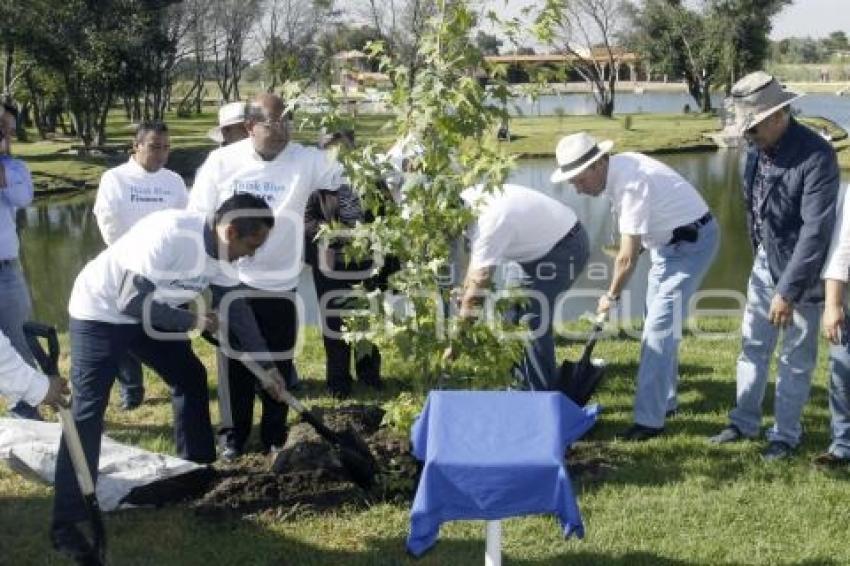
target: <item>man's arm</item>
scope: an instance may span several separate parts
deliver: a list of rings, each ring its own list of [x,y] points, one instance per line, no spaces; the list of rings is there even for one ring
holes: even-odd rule
[[[269,355],[266,359],[255,359],[250,353],[262,353],[274,354],[269,349],[265,340],[260,331],[253,313],[245,297],[239,297],[230,301],[224,314],[230,334],[237,341],[234,346],[245,353],[239,359],[255,376],[269,395],[274,399],[280,402],[285,402],[284,395],[286,388],[286,381]],[[237,288],[211,285],[214,308],[219,307],[227,292]]]
[[[13,404],[21,400],[33,406],[41,404],[55,404],[61,401],[64,395],[69,393],[65,381],[57,377],[51,378],[32,368],[23,360],[5,335],[0,331],[0,394],[7,398]]]
[[[188,310],[175,307],[159,301],[153,300],[152,295],[156,290],[155,284],[143,276],[127,270],[120,289],[117,304],[121,313],[139,320],[146,319],[150,325],[166,331],[185,332],[195,329],[215,331],[217,327],[216,321],[212,315],[206,315],[196,314]]]
[[[188,196],[188,209],[204,213],[210,216],[217,210],[219,203],[218,187],[216,183],[216,178],[218,174],[218,157],[215,150],[209,154],[205,161],[198,170],[196,174],[193,186]]]
[[[18,160],[6,158],[0,160],[0,168],[2,168],[4,173],[0,181],[0,199],[4,200],[9,206],[19,208],[27,206],[32,202],[34,191],[32,180],[30,173],[26,166]]]
[[[260,353],[262,357],[269,352],[268,346],[260,330],[252,310],[249,305],[246,297],[240,296],[228,301],[226,305],[227,311],[221,314],[220,310],[222,301],[226,299],[229,291],[237,292],[244,288],[236,287],[226,287],[218,285],[210,285],[213,308],[220,311],[220,318],[236,342],[235,348],[243,352]],[[271,359],[256,360],[265,369],[270,369],[275,365]]]
[[[463,319],[473,318],[482,302],[483,294],[489,287],[492,275],[492,267],[488,266],[486,267],[470,268],[464,281],[463,288],[463,292],[460,303],[460,308],[459,317]]]
[[[810,164],[804,173],[804,186],[800,212],[803,222],[798,239],[791,257],[776,286],[776,293],[787,303],[792,304],[800,299],[805,290],[816,284],[822,269],[829,245],[835,221],[835,205],[839,183],[839,171],[834,151],[816,153],[810,160]]]
[[[614,272],[607,293],[599,299],[597,310],[598,314],[608,313],[611,308],[619,298],[624,288],[627,284],[637,264],[639,258],[641,247],[641,236],[636,235],[622,234],[619,250],[614,262]]]
[[[128,227],[123,226],[118,208],[119,204],[117,197],[118,188],[115,180],[112,174],[105,172],[101,177],[93,210],[100,231],[103,239],[107,245],[111,245],[126,231]]]

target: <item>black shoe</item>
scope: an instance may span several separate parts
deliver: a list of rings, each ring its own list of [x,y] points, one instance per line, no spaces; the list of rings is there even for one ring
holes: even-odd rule
[[[838,469],[850,467],[850,458],[840,457],[828,451],[818,455],[812,459],[812,463],[815,467],[823,469]]]
[[[74,523],[66,522],[59,522],[52,525],[50,532],[50,538],[53,548],[57,551],[71,558],[79,564],[92,565],[100,564],[99,560],[96,556],[90,542],[86,538]]]
[[[679,412],[678,408],[672,408],[674,409],[670,409],[666,410],[665,415],[665,419],[667,419],[672,418],[677,416]]]
[[[717,434],[709,438],[709,443],[714,444],[723,444],[742,440],[746,438],[738,427],[734,424],[730,424]]]
[[[774,461],[783,460],[791,458],[793,450],[792,446],[785,442],[781,441],[771,441],[762,453],[762,458],[766,461]]]
[[[621,435],[620,438],[627,441],[642,442],[661,435],[664,431],[663,427],[658,428],[645,426],[638,424],[634,424]]]
[[[19,401],[14,407],[9,410],[9,417],[28,420],[44,421],[37,407],[35,407],[23,401]]]

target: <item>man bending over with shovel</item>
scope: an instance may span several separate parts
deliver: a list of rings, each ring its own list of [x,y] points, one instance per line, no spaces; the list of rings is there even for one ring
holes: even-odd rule
[[[172,403],[175,417],[174,434],[178,456],[203,464],[215,460],[215,444],[210,420],[206,370],[194,353],[185,333],[194,329],[216,334],[219,324],[218,317],[200,306],[195,313],[182,307],[210,286],[214,297],[223,295],[223,287],[233,287],[239,282],[230,262],[253,254],[265,242],[275,222],[264,199],[248,194],[237,194],[223,201],[211,219],[203,213],[179,210],[158,211],[139,221],[122,237],[86,265],[75,281],[69,304],[71,353],[72,411],[89,468],[96,478],[105,409],[120,359],[130,353],[157,372],[172,387]],[[55,548],[78,559],[88,556],[92,549],[75,523],[86,520],[86,509],[63,435],[56,464],[55,493],[51,538]],[[226,323],[253,352],[266,350],[247,305],[240,308],[234,300]],[[276,399],[282,398],[284,384],[282,376],[268,364],[267,392]]]
[[[556,156],[559,166],[550,177],[553,183],[570,181],[578,193],[595,197],[603,195],[610,200],[617,217],[621,241],[608,291],[599,299],[597,314],[606,314],[615,305],[633,272],[642,248],[649,249],[651,263],[646,299],[646,314],[641,345],[634,413],[636,423],[624,432],[623,438],[632,441],[643,441],[663,433],[666,415],[676,409],[678,353],[682,324],[689,301],[712,262],[718,246],[718,228],[705,202],[693,186],[667,165],[639,153],[625,153],[609,156],[613,143],[609,140],[598,142],[585,132],[564,136],[557,145]]]
[[[461,195],[463,201],[477,211],[477,218],[468,233],[471,245],[471,257],[464,283],[459,316],[463,319],[473,317],[483,294],[489,287],[494,268],[509,261],[518,262],[524,273],[523,284],[531,293],[526,307],[515,315],[527,320],[533,338],[519,367],[524,387],[534,390],[554,390],[557,383],[557,372],[552,324],[558,297],[570,288],[584,268],[588,257],[588,236],[573,210],[562,203],[536,190],[518,185],[506,184],[496,191],[488,194],[479,186],[465,190]],[[444,357],[451,359],[455,354],[448,349]]]

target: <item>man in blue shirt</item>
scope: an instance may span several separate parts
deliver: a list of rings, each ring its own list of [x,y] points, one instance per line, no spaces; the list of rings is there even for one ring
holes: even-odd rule
[[[31,315],[31,301],[27,285],[18,259],[19,245],[15,220],[17,209],[29,205],[33,197],[33,185],[29,171],[23,162],[11,156],[11,137],[15,130],[17,109],[10,105],[0,106],[0,331],[7,336],[15,349],[28,364],[34,366],[34,361],[26,343],[23,331],[23,324]],[[40,419],[39,411],[24,401],[21,401],[10,410],[13,415],[24,418]]]

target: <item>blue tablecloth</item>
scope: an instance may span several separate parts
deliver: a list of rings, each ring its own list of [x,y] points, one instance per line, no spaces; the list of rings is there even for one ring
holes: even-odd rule
[[[411,435],[414,456],[425,464],[413,504],[407,547],[411,555],[420,556],[436,542],[441,523],[451,520],[466,519],[494,520],[529,514],[554,513],[559,519],[565,535],[583,536],[583,524],[563,462],[566,448],[594,425],[598,409],[596,405],[582,409],[559,392],[433,391],[429,396],[423,411],[414,424]]]

